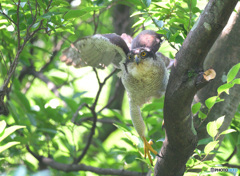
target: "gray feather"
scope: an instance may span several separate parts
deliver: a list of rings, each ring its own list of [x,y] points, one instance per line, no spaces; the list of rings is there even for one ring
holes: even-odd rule
[[[75,66],[76,67],[93,66],[91,67],[103,68],[107,66],[111,63],[112,63],[118,68],[120,68],[120,63],[124,61],[129,50],[126,44],[123,39],[119,36],[115,34],[103,34],[105,35],[96,34],[96,35],[84,38],[79,40],[72,44],[69,48],[64,51],[61,57],[62,62],[63,61],[67,63],[66,64]]]

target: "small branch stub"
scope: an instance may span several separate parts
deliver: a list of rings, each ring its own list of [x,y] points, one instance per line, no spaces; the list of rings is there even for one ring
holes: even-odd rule
[[[209,69],[204,72],[199,73],[199,74],[196,81],[196,87],[199,89],[206,85],[208,83],[216,77],[216,73],[214,69],[211,68]]]
[[[209,81],[215,78],[216,77],[216,73],[214,69],[210,68],[211,69],[206,70],[203,75],[203,78],[206,80],[204,81]]]

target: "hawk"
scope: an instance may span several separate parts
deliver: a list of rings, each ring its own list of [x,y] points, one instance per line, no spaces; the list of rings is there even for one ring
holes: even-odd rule
[[[163,36],[151,30],[145,30],[140,33],[132,40],[130,49],[127,45],[123,38],[115,34],[98,34],[80,39],[78,40],[67,49],[63,53],[61,57],[62,61],[66,62],[66,64],[75,66],[76,67],[90,66],[99,68],[103,68],[107,66],[111,63],[117,68],[121,69],[120,77],[128,95],[130,110],[130,114],[134,127],[144,143],[144,157],[148,156],[148,157],[152,166],[153,164],[150,154],[151,150],[155,155],[159,155],[152,147],[152,142],[147,142],[145,135],[145,125],[141,113],[140,107],[154,97],[160,98],[165,92],[168,81],[168,72],[164,62],[164,56],[157,53],[162,41],[161,38]]]

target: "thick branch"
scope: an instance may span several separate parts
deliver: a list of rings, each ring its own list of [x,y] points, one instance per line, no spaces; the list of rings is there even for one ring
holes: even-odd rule
[[[147,174],[138,172],[129,171],[122,169],[116,169],[104,168],[100,168],[84,165],[86,164],[65,164],[54,161],[52,158],[49,158],[41,156],[35,153],[30,149],[28,145],[26,147],[29,153],[39,161],[42,165],[49,166],[54,169],[66,172],[81,171],[88,171],[93,172],[97,174],[106,175],[111,175],[130,176],[143,176]]]
[[[239,2],[235,9],[238,12],[233,12],[226,26],[216,41],[208,54],[204,63],[204,68],[212,67],[216,71],[217,75],[215,80],[214,80],[208,85],[199,91],[195,97],[195,102],[200,102],[204,105],[205,100],[210,97],[217,95],[217,88],[224,83],[222,78],[227,74],[231,67],[240,62],[240,37],[239,39],[240,33],[239,29],[240,27],[240,15],[239,17],[240,9],[240,4]],[[219,129],[219,133],[227,129],[228,128],[237,109],[240,101],[239,93],[240,89],[240,85],[236,85],[230,89],[230,95],[222,94],[221,96],[224,100],[223,102],[215,104],[209,113],[207,118],[201,123],[198,118],[194,118],[195,125],[200,127],[197,130],[199,139],[207,138],[209,136],[206,130],[206,126],[208,122],[215,120],[221,116],[225,115],[225,118],[221,128]],[[203,149],[206,145],[201,145],[198,149]],[[206,107],[201,109],[202,112],[206,112]],[[220,136],[219,141],[221,142],[224,136]],[[213,155],[207,158],[211,159],[215,156]],[[236,75],[239,79],[240,74]]]
[[[82,164],[73,164],[71,165],[59,163],[50,158],[47,158],[43,157],[42,160],[43,163],[57,170],[66,171],[64,172],[77,171],[88,171],[93,172],[97,174],[108,175],[112,175],[129,176],[141,176],[146,175],[143,173],[135,172],[131,171],[123,170],[112,169],[100,168],[89,166]]]
[[[175,62],[172,68],[170,77],[165,97],[164,117],[166,132],[166,138],[163,144],[161,151],[162,158],[158,158],[158,161],[155,167],[155,175],[161,175],[176,176],[183,175],[186,163],[196,146],[197,142],[197,134],[193,126],[191,111],[191,104],[194,96],[198,89],[202,87],[201,85],[196,86],[196,82],[200,82],[198,80],[199,74],[201,74],[203,70],[203,62],[208,52],[225,25],[238,0],[226,1],[210,0],[204,11],[199,18],[198,24],[191,30],[178,53],[177,53]]]

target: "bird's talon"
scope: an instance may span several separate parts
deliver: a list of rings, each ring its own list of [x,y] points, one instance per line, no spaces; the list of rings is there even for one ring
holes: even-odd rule
[[[144,156],[145,160],[147,155],[152,166],[153,166],[153,162],[151,158],[150,151],[154,153],[155,155],[159,156],[157,152],[158,151],[155,151],[152,147],[153,141],[151,140],[148,142],[145,137],[142,137],[144,144]]]

